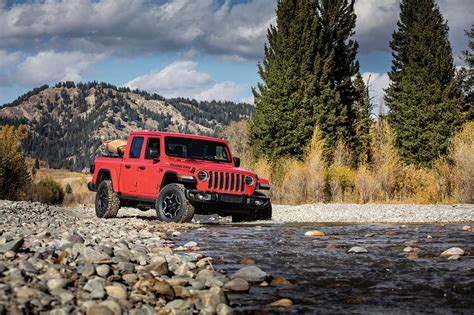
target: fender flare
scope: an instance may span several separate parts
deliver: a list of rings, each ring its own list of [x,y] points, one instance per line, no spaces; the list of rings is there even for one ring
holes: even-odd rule
[[[100,168],[97,173],[98,175],[97,174],[96,186],[98,186],[102,180],[103,176],[109,177],[112,182],[112,185],[115,192],[119,192],[119,188],[118,177],[117,173],[115,169],[104,168]]]

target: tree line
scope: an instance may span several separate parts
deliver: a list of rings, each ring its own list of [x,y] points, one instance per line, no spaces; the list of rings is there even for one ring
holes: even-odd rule
[[[358,165],[371,161],[369,130],[374,123],[371,118],[372,106],[367,84],[363,81],[357,59],[358,44],[353,38],[356,21],[354,9],[354,0],[281,0],[277,2],[276,24],[269,27],[267,36],[268,42],[264,48],[264,60],[257,66],[262,82],[253,90],[256,111],[249,123],[249,141],[254,157],[274,161],[286,156],[304,158],[316,128],[325,140],[325,156],[327,160],[333,160],[335,147],[341,143],[351,152],[351,165]],[[464,52],[463,57],[469,68],[456,72],[448,36],[448,26],[434,0],[402,0],[400,6],[400,17],[390,43],[393,59],[389,75],[391,82],[386,92],[385,102],[389,109],[387,120],[394,133],[394,143],[403,162],[427,167],[439,157],[447,155],[449,139],[467,122],[473,119],[473,41],[473,28],[467,34],[470,39],[470,49]]]

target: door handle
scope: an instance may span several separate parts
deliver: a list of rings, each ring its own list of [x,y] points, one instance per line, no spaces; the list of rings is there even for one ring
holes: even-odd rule
[[[141,170],[145,170],[146,167],[144,166],[139,166],[138,168]]]
[[[131,165],[125,165],[125,168],[130,169],[131,167]]]

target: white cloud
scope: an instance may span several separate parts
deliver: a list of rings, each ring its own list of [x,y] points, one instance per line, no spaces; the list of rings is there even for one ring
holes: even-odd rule
[[[377,105],[383,102],[383,98],[385,94],[384,90],[389,86],[390,80],[387,73],[365,72],[362,75],[364,82],[368,85],[370,98],[371,98],[373,103]]]
[[[221,101],[232,100],[237,102],[244,101],[242,96],[244,88],[243,86],[231,81],[226,81],[224,82],[215,84],[209,88],[201,92],[194,96],[197,100],[208,100],[206,101],[217,100]]]
[[[361,53],[367,53],[375,50],[390,51],[389,44],[392,34],[397,27],[396,24],[399,18],[400,8],[399,6],[400,0],[357,0],[355,3],[355,11],[357,15],[356,29],[356,33],[355,37],[359,43]],[[464,34],[464,30],[470,29],[472,22],[472,16],[474,16],[474,6],[472,0],[437,0],[438,4],[445,20],[447,20],[450,30],[450,40],[454,53],[454,58],[458,61],[457,56],[461,50],[466,49],[467,45],[467,38]]]
[[[198,70],[198,63],[190,61],[175,61],[162,69],[133,79],[123,85],[135,89],[139,89],[147,91],[151,93],[156,93],[168,98],[181,97],[193,98],[199,100],[229,100],[238,102],[243,100],[244,87],[232,81],[219,82],[215,82],[209,74]]]
[[[157,93],[166,97],[191,97],[200,92],[213,83],[212,77],[207,73],[199,72],[197,68],[197,63],[190,61],[177,61],[172,63],[160,70],[136,78],[124,84],[133,89],[137,88],[143,90]]]
[[[5,50],[0,50],[0,67],[8,67],[15,64],[20,58],[21,57],[21,53],[17,51],[15,52],[9,53]]]
[[[25,87],[36,87],[40,85],[56,81],[80,81],[84,72],[88,71],[93,65],[104,57],[104,55],[89,54],[76,51],[68,52],[42,51],[33,56],[30,56],[20,63],[14,75],[16,82]]]
[[[124,55],[130,54],[135,55],[153,52],[188,51],[192,48],[203,53],[222,55],[237,55],[245,59],[261,57],[267,27],[274,18],[275,0],[252,0],[246,3],[232,4],[229,0],[220,5],[214,0],[175,0],[154,2],[143,0],[76,0],[72,1],[32,1],[16,4],[8,8],[0,4],[0,47],[27,47],[41,50],[62,48],[94,52],[113,52]]]

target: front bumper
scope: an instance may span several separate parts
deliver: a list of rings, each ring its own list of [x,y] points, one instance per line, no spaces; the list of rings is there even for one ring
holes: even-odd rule
[[[196,203],[211,204],[225,206],[237,206],[247,208],[262,208],[266,206],[269,202],[269,198],[265,196],[257,195],[250,196],[240,195],[235,195],[225,194],[210,192],[204,192],[190,189],[185,191],[186,197],[192,202]]]

